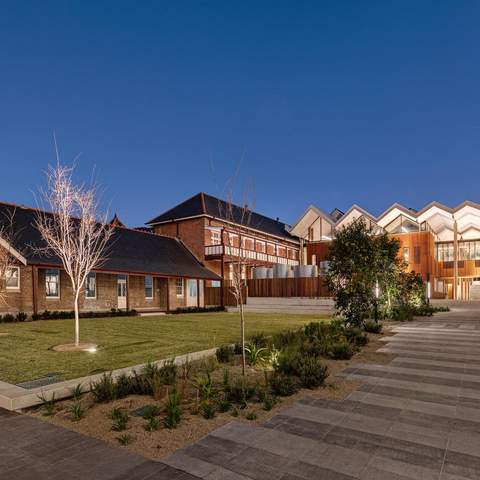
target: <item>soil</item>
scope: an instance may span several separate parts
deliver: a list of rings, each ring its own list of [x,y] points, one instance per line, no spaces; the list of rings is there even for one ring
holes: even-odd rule
[[[158,430],[151,432],[145,430],[146,421],[141,417],[130,415],[126,431],[119,432],[113,431],[110,415],[115,406],[131,412],[146,405],[163,405],[163,400],[156,400],[149,396],[130,395],[126,398],[103,404],[94,403],[91,393],[83,395],[80,402],[85,411],[85,417],[78,421],[73,421],[69,411],[75,400],[68,400],[57,403],[56,413],[51,416],[44,416],[41,408],[28,411],[27,414],[86,435],[97,438],[119,447],[118,437],[129,434],[133,441],[126,446],[121,447],[155,460],[165,458],[176,450],[194,442],[221,426],[233,420],[256,424],[261,424],[305,396],[337,400],[342,400],[359,387],[361,383],[356,381],[348,381],[340,377],[335,377],[337,373],[354,363],[363,362],[388,363],[394,356],[376,352],[384,343],[379,340],[384,336],[390,334],[391,327],[386,326],[384,333],[379,335],[369,334],[369,343],[349,361],[323,360],[329,369],[329,375],[323,387],[311,390],[302,389],[292,396],[281,398],[271,411],[264,411],[262,403],[250,402],[245,410],[236,409],[238,416],[233,416],[231,412],[217,413],[213,419],[204,419],[201,415],[191,411],[191,402],[182,406],[182,419],[177,429],[167,429],[162,425]],[[247,373],[248,379],[263,381],[264,372],[249,367]],[[213,380],[221,382],[223,375],[223,365],[212,373]],[[229,367],[231,379],[241,374],[239,365]],[[186,397],[195,398],[191,385],[184,393]],[[246,415],[252,412],[258,417],[254,420],[247,420]],[[163,420],[163,415],[158,418]]]
[[[74,344],[66,344],[56,345],[51,348],[51,350],[58,352],[77,352],[92,351],[96,351],[97,347],[97,345],[92,343],[80,343],[77,345],[73,343]]]

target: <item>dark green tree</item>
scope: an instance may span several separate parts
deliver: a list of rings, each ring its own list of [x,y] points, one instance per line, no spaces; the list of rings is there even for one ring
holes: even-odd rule
[[[380,296],[379,301],[381,305],[388,303],[390,309],[396,302],[400,291],[396,281],[404,266],[398,257],[399,245],[398,240],[390,238],[386,233],[378,234],[361,218],[353,222],[348,226],[336,232],[335,238],[332,242],[328,255],[329,269],[327,276],[327,285],[334,296],[337,313],[343,316],[348,324],[360,326],[373,309],[377,300],[375,296],[375,288],[378,281]]]

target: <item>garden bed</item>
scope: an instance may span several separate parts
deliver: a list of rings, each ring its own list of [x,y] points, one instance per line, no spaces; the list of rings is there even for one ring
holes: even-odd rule
[[[125,397],[99,403],[98,395],[104,395],[110,389],[102,387],[95,398],[95,393],[82,394],[79,398],[50,404],[31,410],[27,414],[138,453],[153,459],[162,459],[178,449],[197,440],[217,428],[234,419],[251,423],[261,423],[302,397],[306,396],[342,400],[361,385],[335,375],[354,362],[378,361],[380,357],[385,361],[390,361],[393,356],[375,353],[381,345],[380,339],[382,335],[368,334],[369,341],[367,345],[356,348],[357,352],[351,359],[336,360],[319,355],[320,363],[328,368],[328,376],[318,387],[300,388],[293,394],[286,396],[275,395],[266,380],[276,374],[273,368],[265,363],[253,366],[249,365],[246,370],[246,384],[255,388],[255,392],[245,402],[238,397],[238,392],[232,393],[241,380],[241,357],[237,354],[226,363],[220,363],[214,358],[190,365],[188,379],[182,366],[176,372],[176,379],[172,381],[171,373],[161,373],[167,376],[153,388],[153,395],[130,394]],[[166,403],[174,390],[181,396],[180,419],[175,428],[168,428],[167,423]],[[138,411],[146,408],[156,410],[153,421],[137,416]],[[214,392],[205,396],[205,382],[210,376]],[[125,425],[114,420],[111,415],[116,412],[127,418]],[[205,418],[211,414],[201,405],[210,402],[214,411],[212,418]],[[229,388],[225,388],[225,371],[228,371]],[[265,402],[265,394],[271,395],[274,402]],[[222,404],[229,390],[229,404]],[[298,386],[302,381],[293,374],[294,380]],[[153,428],[146,430],[148,423],[153,422]],[[229,408],[224,413],[220,410]]]

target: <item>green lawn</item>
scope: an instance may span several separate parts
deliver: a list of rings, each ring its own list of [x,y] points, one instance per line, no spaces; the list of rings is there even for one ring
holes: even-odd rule
[[[16,383],[41,377],[50,372],[61,372],[63,379],[70,379],[86,375],[161,359],[214,347],[226,342],[233,343],[239,340],[239,315],[221,312],[144,317],[123,317],[80,320],[81,341],[99,344],[97,353],[79,352],[75,353],[55,352],[48,349],[54,345],[73,342],[74,332],[74,320],[48,320],[11,324],[0,324],[0,333],[6,333],[10,335],[0,337],[0,380],[12,383]],[[247,336],[257,332],[272,333],[327,318],[315,315],[255,314],[249,313],[246,320]]]

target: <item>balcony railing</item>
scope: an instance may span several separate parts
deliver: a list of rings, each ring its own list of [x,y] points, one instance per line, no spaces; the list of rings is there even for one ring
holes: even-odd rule
[[[299,264],[298,260],[281,257],[261,252],[224,245],[209,245],[205,247],[205,257],[214,256],[227,255],[233,257],[237,257],[241,256],[247,259],[255,260],[264,262],[290,265],[294,266]]]

